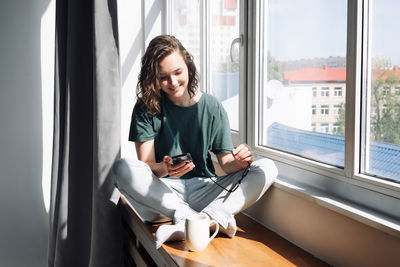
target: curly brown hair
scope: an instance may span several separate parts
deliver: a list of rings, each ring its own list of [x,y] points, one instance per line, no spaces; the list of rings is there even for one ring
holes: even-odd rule
[[[137,101],[149,115],[154,116],[161,113],[160,100],[161,102],[162,94],[160,88],[158,67],[161,60],[176,51],[179,51],[183,58],[188,68],[189,79],[188,84],[188,92],[190,97],[194,96],[197,88],[199,79],[198,76],[192,55],[186,50],[178,39],[171,35],[160,35],[151,40],[141,60],[141,69],[138,77],[137,90]]]

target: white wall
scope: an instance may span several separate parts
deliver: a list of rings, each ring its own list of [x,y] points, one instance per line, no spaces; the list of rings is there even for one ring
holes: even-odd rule
[[[54,0],[33,0],[29,1],[15,0],[2,0],[0,6],[0,111],[0,252],[0,266],[45,266],[47,261],[48,217],[47,211],[48,206],[52,129],[52,107],[54,40]]]
[[[318,201],[292,193],[283,189],[278,186],[273,186],[258,202],[247,210],[246,213],[273,231],[322,260],[334,266],[361,266],[365,267],[369,266],[373,267],[378,266],[399,266],[400,262],[400,239],[393,235],[384,232],[339,213],[317,204]],[[285,168],[284,164],[279,164],[280,168]]]

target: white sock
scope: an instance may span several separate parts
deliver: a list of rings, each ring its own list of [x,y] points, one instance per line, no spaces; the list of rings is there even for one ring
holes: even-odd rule
[[[233,238],[235,236],[237,229],[236,221],[233,216],[228,223],[228,224],[227,228],[225,228],[220,225],[219,226],[219,232],[224,234],[230,238]]]
[[[234,217],[232,216],[228,222],[228,225],[225,229],[220,223],[219,226],[219,233],[221,233],[229,237],[229,238],[233,238],[233,236],[235,236],[237,229],[236,221]],[[210,229],[211,232],[215,231],[215,227],[213,224]]]
[[[176,224],[172,225],[161,225],[157,230],[155,235],[156,241],[156,249],[160,248],[163,243],[169,241],[177,241],[184,240],[185,238],[185,220],[182,220]]]

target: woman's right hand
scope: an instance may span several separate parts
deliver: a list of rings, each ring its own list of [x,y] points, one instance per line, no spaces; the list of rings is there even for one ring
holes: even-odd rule
[[[174,178],[178,178],[184,175],[192,170],[195,166],[192,160],[188,161],[184,161],[180,163],[174,165],[170,156],[164,156],[163,161],[167,168],[167,171],[169,176]]]

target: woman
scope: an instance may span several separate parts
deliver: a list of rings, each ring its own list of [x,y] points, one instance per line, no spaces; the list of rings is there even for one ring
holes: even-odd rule
[[[233,148],[227,115],[222,105],[212,96],[197,90],[198,80],[193,58],[175,37],[162,34],[151,41],[142,59],[137,88],[137,102],[133,110],[129,139],[135,142],[138,161],[123,159],[117,161],[113,168],[116,186],[126,197],[144,220],[153,221],[161,215],[173,219],[173,225],[163,225],[156,231],[156,247],[160,247],[164,241],[181,240],[185,238],[184,227],[185,217],[199,213],[206,214],[220,224],[220,232],[232,238],[236,232],[236,224],[234,215],[250,206],[262,196],[272,183],[277,175],[277,169],[271,160],[263,159],[254,162],[253,154],[247,145],[243,144]],[[209,150],[215,154],[221,167],[227,175],[222,177],[216,177]],[[173,165],[171,156],[189,152],[193,158]]]

